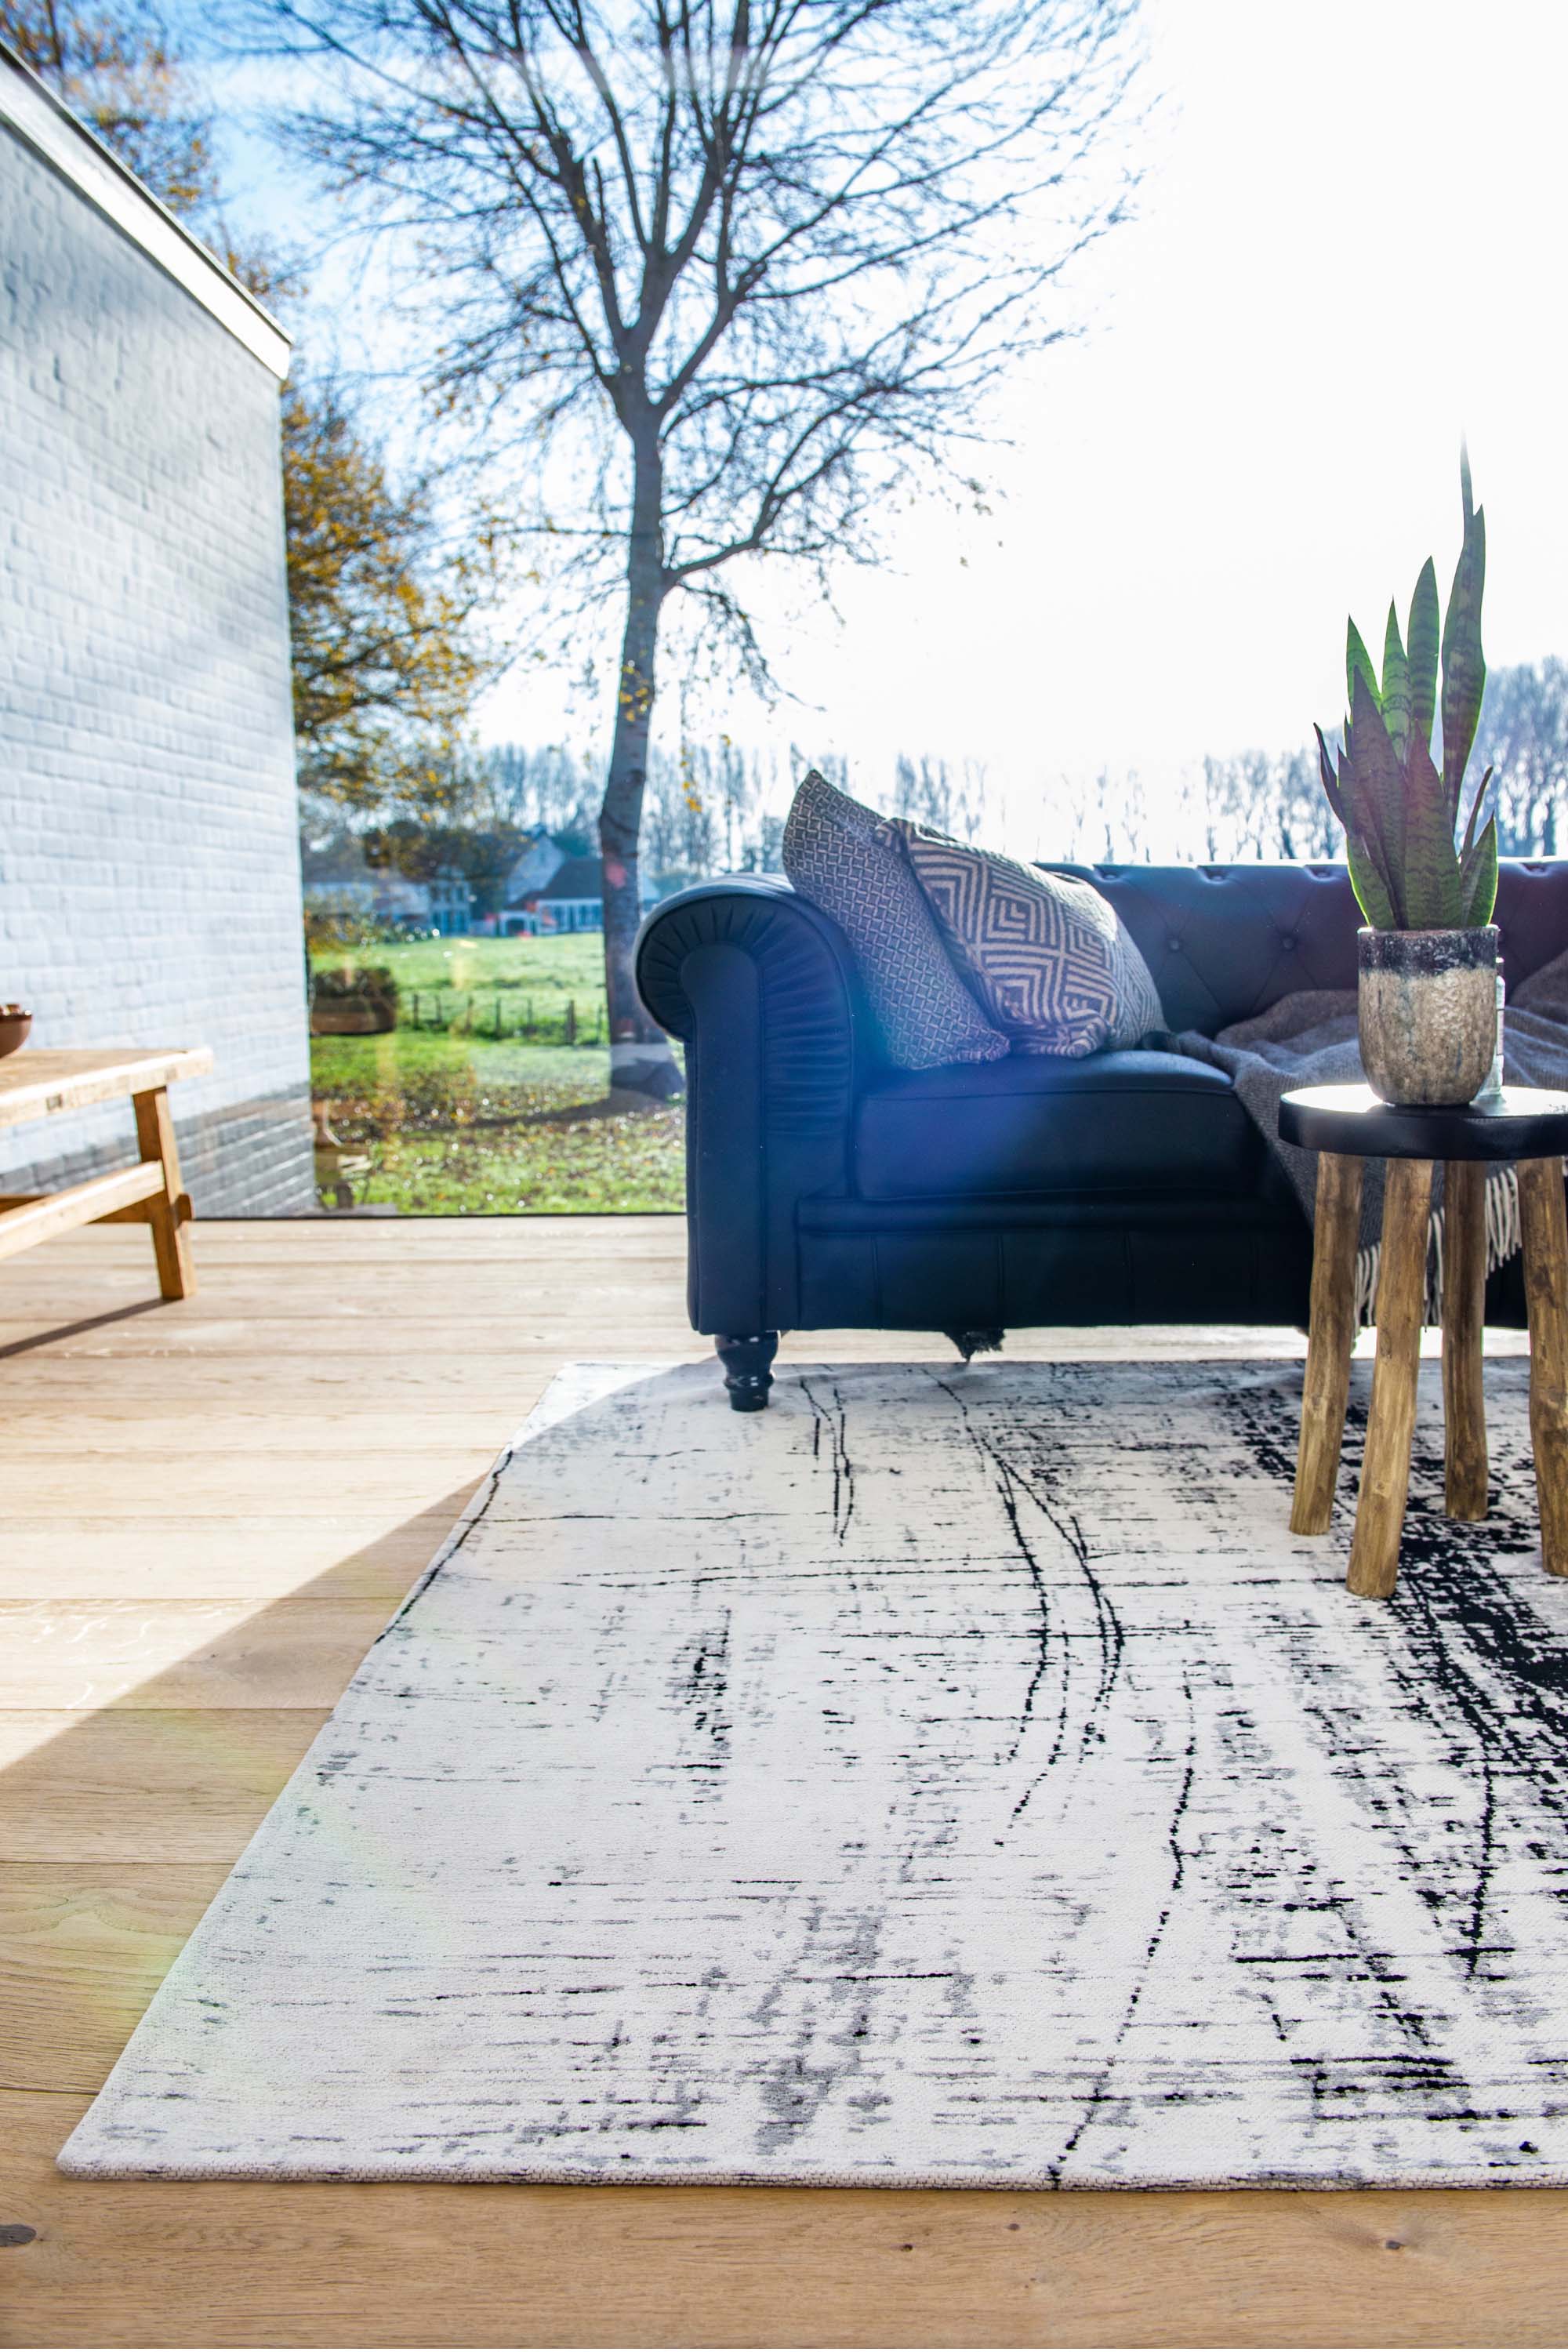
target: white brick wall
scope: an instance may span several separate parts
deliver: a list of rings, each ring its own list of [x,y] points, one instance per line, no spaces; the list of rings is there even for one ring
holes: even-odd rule
[[[193,1199],[207,1214],[299,1211],[311,1206],[308,1053],[291,731],[276,376],[186,291],[0,120],[0,995],[33,1005],[35,1045],[210,1044],[215,1072],[172,1093]],[[12,1191],[133,1157],[129,1103],[0,1133],[0,1177]]]

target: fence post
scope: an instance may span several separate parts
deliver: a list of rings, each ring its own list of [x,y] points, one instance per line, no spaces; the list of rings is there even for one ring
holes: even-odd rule
[[[575,1046],[576,1041],[576,1010],[574,999],[568,999],[565,1020],[565,1043],[568,1047]]]

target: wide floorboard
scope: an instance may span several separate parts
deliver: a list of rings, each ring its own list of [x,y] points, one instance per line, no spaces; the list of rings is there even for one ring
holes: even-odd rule
[[[200,1295],[161,1306],[144,1234],[132,1228],[83,1233],[0,1267],[0,2340],[5,2346],[1559,2345],[1568,2340],[1568,2195],[1555,2192],[1134,2195],[69,2183],[53,2160],[173,1958],[370,1643],[492,1457],[561,1364],[574,1358],[666,1360],[707,1352],[685,1327],[681,1221],[655,1218],[203,1223],[195,1234]],[[1016,1334],[1016,1353],[1300,1354],[1296,1334],[1208,1331]],[[811,1334],[784,1349],[801,1358],[949,1354],[943,1339]]]

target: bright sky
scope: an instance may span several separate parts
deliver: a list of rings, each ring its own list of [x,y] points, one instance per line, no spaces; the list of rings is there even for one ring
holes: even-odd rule
[[[900,749],[986,759],[1021,848],[1061,772],[1140,768],[1154,790],[1203,751],[1293,748],[1341,717],[1345,612],[1379,637],[1390,593],[1405,607],[1422,560],[1434,553],[1445,597],[1458,541],[1458,440],[1466,432],[1489,530],[1486,644],[1492,666],[1568,649],[1568,454],[1563,391],[1568,337],[1563,292],[1568,162],[1559,115],[1568,79],[1568,10],[1553,0],[1146,0],[1150,94],[1163,93],[1137,222],[1100,246],[1077,283],[1085,336],[1042,359],[1016,389],[991,522],[917,510],[890,541],[891,572],[841,581],[842,630],[817,615],[775,619],[769,636],[784,679],[808,708],[722,713],[737,734],[843,751],[875,794]],[[490,739],[587,733],[555,680],[503,684],[484,716]]]
[[[902,580],[847,583],[843,635],[812,645],[812,691],[841,748],[865,761],[897,744],[981,752],[1026,801],[1054,769],[1142,768],[1152,779],[1205,751],[1292,747],[1341,716],[1345,612],[1378,638],[1391,593],[1405,609],[1422,560],[1434,553],[1445,598],[1458,543],[1458,444],[1466,432],[1489,534],[1485,642],[1493,666],[1568,648],[1568,329],[1562,292],[1568,168],[1560,97],[1568,81],[1568,12],[1549,0],[1319,0],[1291,7],[1248,0],[1151,0],[1152,79],[1171,101],[1136,223],[1098,250],[1090,333],[1046,360],[1023,407],[994,530],[910,531],[900,547]]]

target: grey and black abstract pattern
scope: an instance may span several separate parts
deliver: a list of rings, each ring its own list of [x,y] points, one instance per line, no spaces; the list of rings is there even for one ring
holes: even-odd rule
[[[908,820],[891,820],[942,932],[989,1013],[1019,1052],[1079,1056],[1101,1050],[1135,1046],[1145,1034],[1163,1028],[1163,1013],[1147,963],[1115,910],[1090,884],[965,845]]]
[[[1521,1361],[1489,1366],[1498,1502],[1484,1527],[1444,1521],[1436,1391],[1424,1390],[1404,1578],[1392,1605],[1356,1601],[1342,1586],[1350,1480],[1334,1535],[1311,1542],[1286,1531],[1300,1370],[1293,1364],[1028,1364],[792,1369],[764,1415],[733,1417],[709,1367],[580,1382],[531,1424],[371,1654],[171,1975],[61,2162],[69,2173],[1040,2186],[1562,2183],[1568,2172],[1568,1593],[1540,1568]]]
[[[782,850],[784,871],[793,887],[833,919],[847,940],[891,1063],[906,1069],[996,1060],[1007,1055],[1007,1040],[989,1024],[955,969],[896,835],[883,819],[837,790],[813,770],[801,781],[786,822]]]

